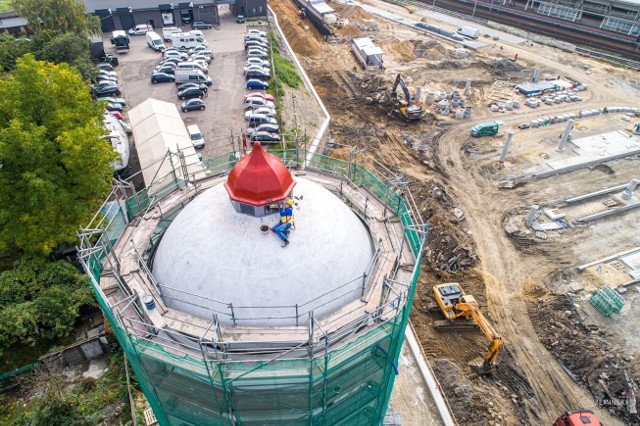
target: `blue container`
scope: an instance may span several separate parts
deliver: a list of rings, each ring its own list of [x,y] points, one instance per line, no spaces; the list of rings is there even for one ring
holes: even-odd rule
[[[143,301],[147,310],[153,310],[155,307],[155,302],[152,296],[145,296],[143,299]]]

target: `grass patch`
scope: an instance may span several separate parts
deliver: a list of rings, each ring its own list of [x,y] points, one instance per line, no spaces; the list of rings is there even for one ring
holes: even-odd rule
[[[13,10],[12,4],[11,0],[0,0],[0,13],[5,12],[7,12]]]
[[[294,64],[280,55],[280,54],[274,51],[273,57],[275,72],[276,77],[286,85],[291,88],[296,89],[302,84],[302,80]]]

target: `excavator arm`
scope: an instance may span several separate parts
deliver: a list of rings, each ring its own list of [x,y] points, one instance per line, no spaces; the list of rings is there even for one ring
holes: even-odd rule
[[[500,350],[503,344],[502,337],[498,334],[490,323],[480,311],[474,297],[466,294],[462,299],[462,302],[456,305],[456,309],[464,313],[465,317],[471,316],[477,325],[478,325],[485,336],[490,342],[488,350],[485,356],[483,364],[480,370],[481,374],[489,374],[493,365],[494,365]]]
[[[404,95],[405,101],[409,102],[411,98],[410,95],[409,91],[404,81],[401,76],[401,74],[397,74],[397,76],[391,92],[393,93],[391,94],[396,94],[397,87],[399,86],[402,88]]]

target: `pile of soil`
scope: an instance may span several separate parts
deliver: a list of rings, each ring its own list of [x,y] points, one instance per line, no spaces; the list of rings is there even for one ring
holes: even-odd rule
[[[450,406],[457,421],[461,424],[482,424],[483,413],[473,407],[474,397],[474,389],[471,381],[468,380],[457,365],[445,359],[437,359],[432,365],[434,373],[447,397]]]
[[[429,60],[438,61],[444,59],[447,55],[447,49],[443,45],[432,39],[430,40],[420,40],[414,41],[413,55],[417,58],[424,58]]]
[[[337,29],[337,33],[342,36],[346,36],[353,37],[358,36],[362,34],[362,31],[354,24],[350,23],[341,28]]]
[[[312,57],[321,52],[321,48],[322,38],[313,25],[307,21],[300,19],[297,15],[296,10],[285,3],[285,0],[277,0],[270,2],[270,5],[277,14],[280,26],[284,34],[292,48],[297,54]],[[300,34],[306,35],[300,38]]]
[[[389,56],[398,61],[403,62],[409,62],[414,61],[416,57],[414,53],[414,44],[410,42],[398,41],[392,41],[388,42],[382,42],[378,44],[384,51],[386,56]]]
[[[349,5],[343,9],[339,13],[341,17],[346,18],[352,21],[360,21],[371,20],[372,16],[368,13],[363,10],[360,6],[354,5]]]

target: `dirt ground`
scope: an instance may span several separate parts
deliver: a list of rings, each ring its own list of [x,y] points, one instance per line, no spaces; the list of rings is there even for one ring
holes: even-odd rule
[[[575,265],[640,244],[639,234],[631,219],[615,232],[609,228],[568,231],[541,244],[530,236],[505,230],[514,217],[520,222],[529,204],[596,190],[638,174],[638,160],[611,163],[614,174],[588,170],[528,183],[506,191],[496,183],[523,162],[535,161],[534,144],[557,137],[564,125],[518,132],[517,125],[538,117],[615,105],[636,106],[640,92],[639,73],[617,68],[576,55],[541,46],[514,46],[487,39],[488,47],[456,60],[459,46],[369,14],[355,5],[331,4],[341,18],[348,18],[350,23],[337,31],[337,36],[324,43],[309,22],[298,18],[294,4],[286,0],[272,0],[271,7],[275,10],[291,44],[332,116],[331,137],[340,143],[365,149],[384,165],[411,180],[412,193],[424,218],[431,226],[411,321],[460,424],[514,425],[525,424],[550,424],[565,410],[587,408],[594,410],[605,424],[640,424],[639,419],[626,404],[640,381],[640,345],[633,344],[606,321],[602,321],[584,299],[568,292],[568,284],[589,277],[576,277]],[[441,316],[428,311],[433,299],[432,285],[457,281],[478,300],[481,309],[505,341],[494,375],[479,378],[469,366],[483,357],[489,341],[478,331],[437,333],[432,326]],[[416,86],[435,92],[463,90],[466,80],[472,80],[472,93],[464,99],[473,109],[473,119],[464,121],[431,113],[418,123],[407,123],[389,116],[388,93],[398,72],[413,91]],[[492,113],[487,106],[496,92],[512,97],[514,84],[529,81],[535,67],[541,68],[541,77],[563,75],[589,85],[589,91],[580,92],[584,101],[535,110],[524,107],[504,114]],[[502,170],[496,164],[505,137],[470,140],[469,129],[473,123],[498,119],[504,122],[503,130],[514,130],[513,151]],[[350,36],[369,35],[384,51],[385,71],[362,71],[349,47]],[[625,124],[611,121],[576,123],[576,132],[593,133],[606,128],[625,128]],[[407,18],[412,16],[406,9],[376,0],[364,1]],[[375,22],[379,31],[361,30]]]

